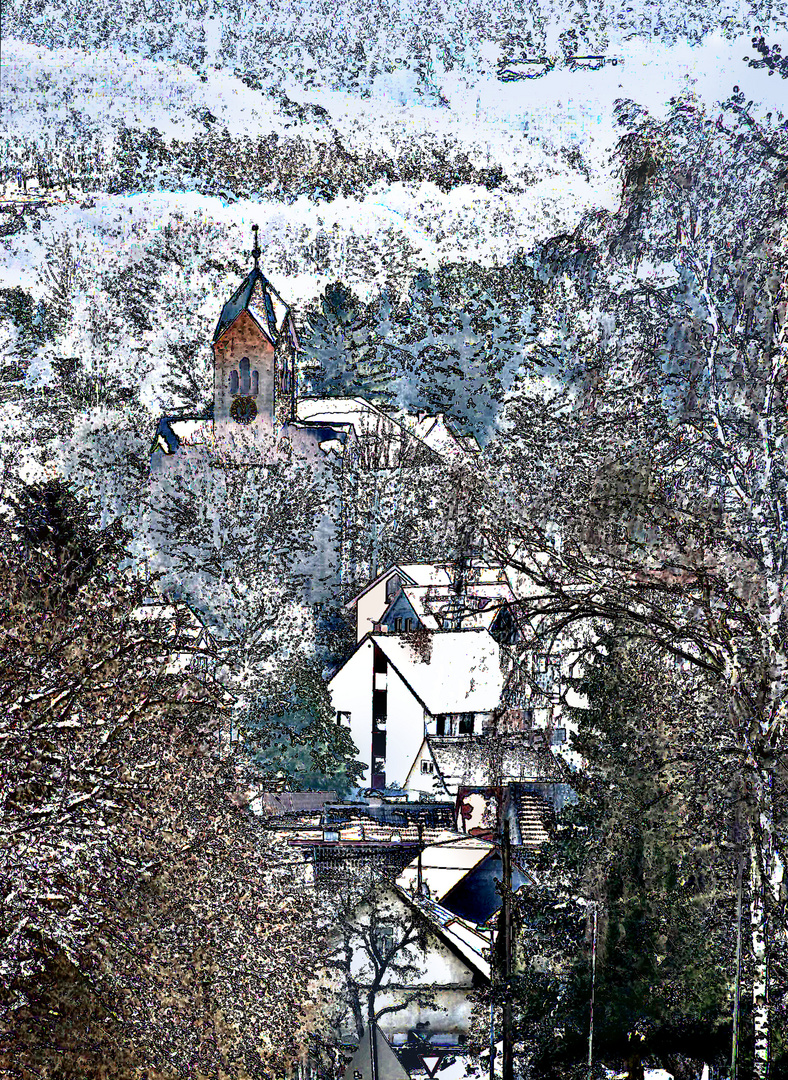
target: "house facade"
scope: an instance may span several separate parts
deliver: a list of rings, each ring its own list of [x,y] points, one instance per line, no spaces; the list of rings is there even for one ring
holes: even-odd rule
[[[347,727],[366,769],[362,784],[377,789],[404,784],[425,735],[472,735],[486,730],[501,702],[504,680],[499,646],[486,631],[450,631],[425,634],[368,634],[327,685],[338,722]]]
[[[413,1030],[437,1046],[461,1046],[470,1028],[472,1005],[469,995],[473,989],[486,985],[490,979],[489,951],[492,937],[429,899],[419,898],[392,882],[381,882],[355,906],[334,934],[333,947],[337,957],[350,957],[348,973],[357,995],[356,1011],[366,1021],[369,988],[378,976],[380,984],[373,1001],[376,1013],[395,1005],[400,1007],[379,1017],[379,1027],[394,1047],[404,1044]],[[373,940],[379,957],[384,957],[383,970],[370,945]],[[350,1014],[345,1024],[353,1023]]]

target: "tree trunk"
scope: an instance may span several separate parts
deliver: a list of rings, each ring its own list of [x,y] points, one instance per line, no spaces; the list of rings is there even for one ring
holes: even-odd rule
[[[644,1069],[640,1047],[630,1045],[627,1058],[627,1080],[644,1080]]]
[[[753,1076],[758,1080],[767,1080],[769,1068],[768,950],[767,937],[768,919],[765,898],[764,877],[761,864],[762,855],[757,834],[754,830],[750,861],[751,933],[753,964],[753,987],[752,991],[754,1038]]]

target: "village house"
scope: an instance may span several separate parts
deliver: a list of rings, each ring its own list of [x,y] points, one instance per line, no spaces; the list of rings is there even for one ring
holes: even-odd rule
[[[328,688],[338,722],[347,727],[366,769],[361,782],[370,788],[384,788],[393,784],[403,785],[425,735],[471,735],[486,730],[500,704],[504,679],[499,646],[486,630],[468,631],[444,631],[422,634],[368,634],[329,682]]]
[[[390,633],[408,632],[418,629],[434,630],[489,629],[495,637],[496,622],[507,605],[515,600],[503,566],[474,559],[460,570],[454,564],[395,564],[385,570],[346,603],[345,610],[354,613],[357,643],[369,632]]]
[[[345,962],[357,998],[356,1015],[366,1028],[370,993],[374,992],[374,1012],[379,1015],[379,1027],[394,1048],[404,1045],[415,1030],[434,1047],[457,1047],[463,1044],[469,1031],[472,1007],[470,992],[489,983],[492,934],[429,899],[389,881],[380,881],[338,919],[331,943],[333,956]],[[345,1031],[351,1036],[354,1017],[350,1011],[345,1021]]]

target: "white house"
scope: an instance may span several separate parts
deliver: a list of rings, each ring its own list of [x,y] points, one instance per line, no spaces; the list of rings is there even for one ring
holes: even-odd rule
[[[379,956],[388,958],[373,1002],[376,1014],[391,1006],[402,1006],[379,1017],[379,1027],[394,1046],[404,1043],[414,1029],[437,1046],[458,1045],[469,1031],[472,1007],[468,992],[490,982],[489,954],[491,935],[425,897],[420,898],[391,882],[381,881],[336,928],[332,942],[336,957],[349,958],[349,974],[357,989],[361,1017],[366,1018],[369,988],[379,974],[380,961],[373,956],[372,942]]]
[[[475,560],[462,571],[463,581],[457,582],[457,568],[450,563],[395,564],[386,569],[345,605],[345,611],[355,611],[357,642],[370,632],[399,632],[423,628],[428,630],[449,629],[489,629],[502,605],[514,600],[504,567]]]
[[[470,735],[486,729],[501,701],[504,683],[499,646],[486,630],[394,635],[368,634],[327,685],[338,722],[346,726],[367,769],[361,782],[378,789],[394,784],[403,786],[425,735]]]

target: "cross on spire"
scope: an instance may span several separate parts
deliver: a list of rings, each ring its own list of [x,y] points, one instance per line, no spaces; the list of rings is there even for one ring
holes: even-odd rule
[[[259,269],[259,259],[261,252],[259,245],[259,226],[256,224],[251,227],[254,235],[254,245],[252,250],[252,254],[254,261],[254,269]]]

